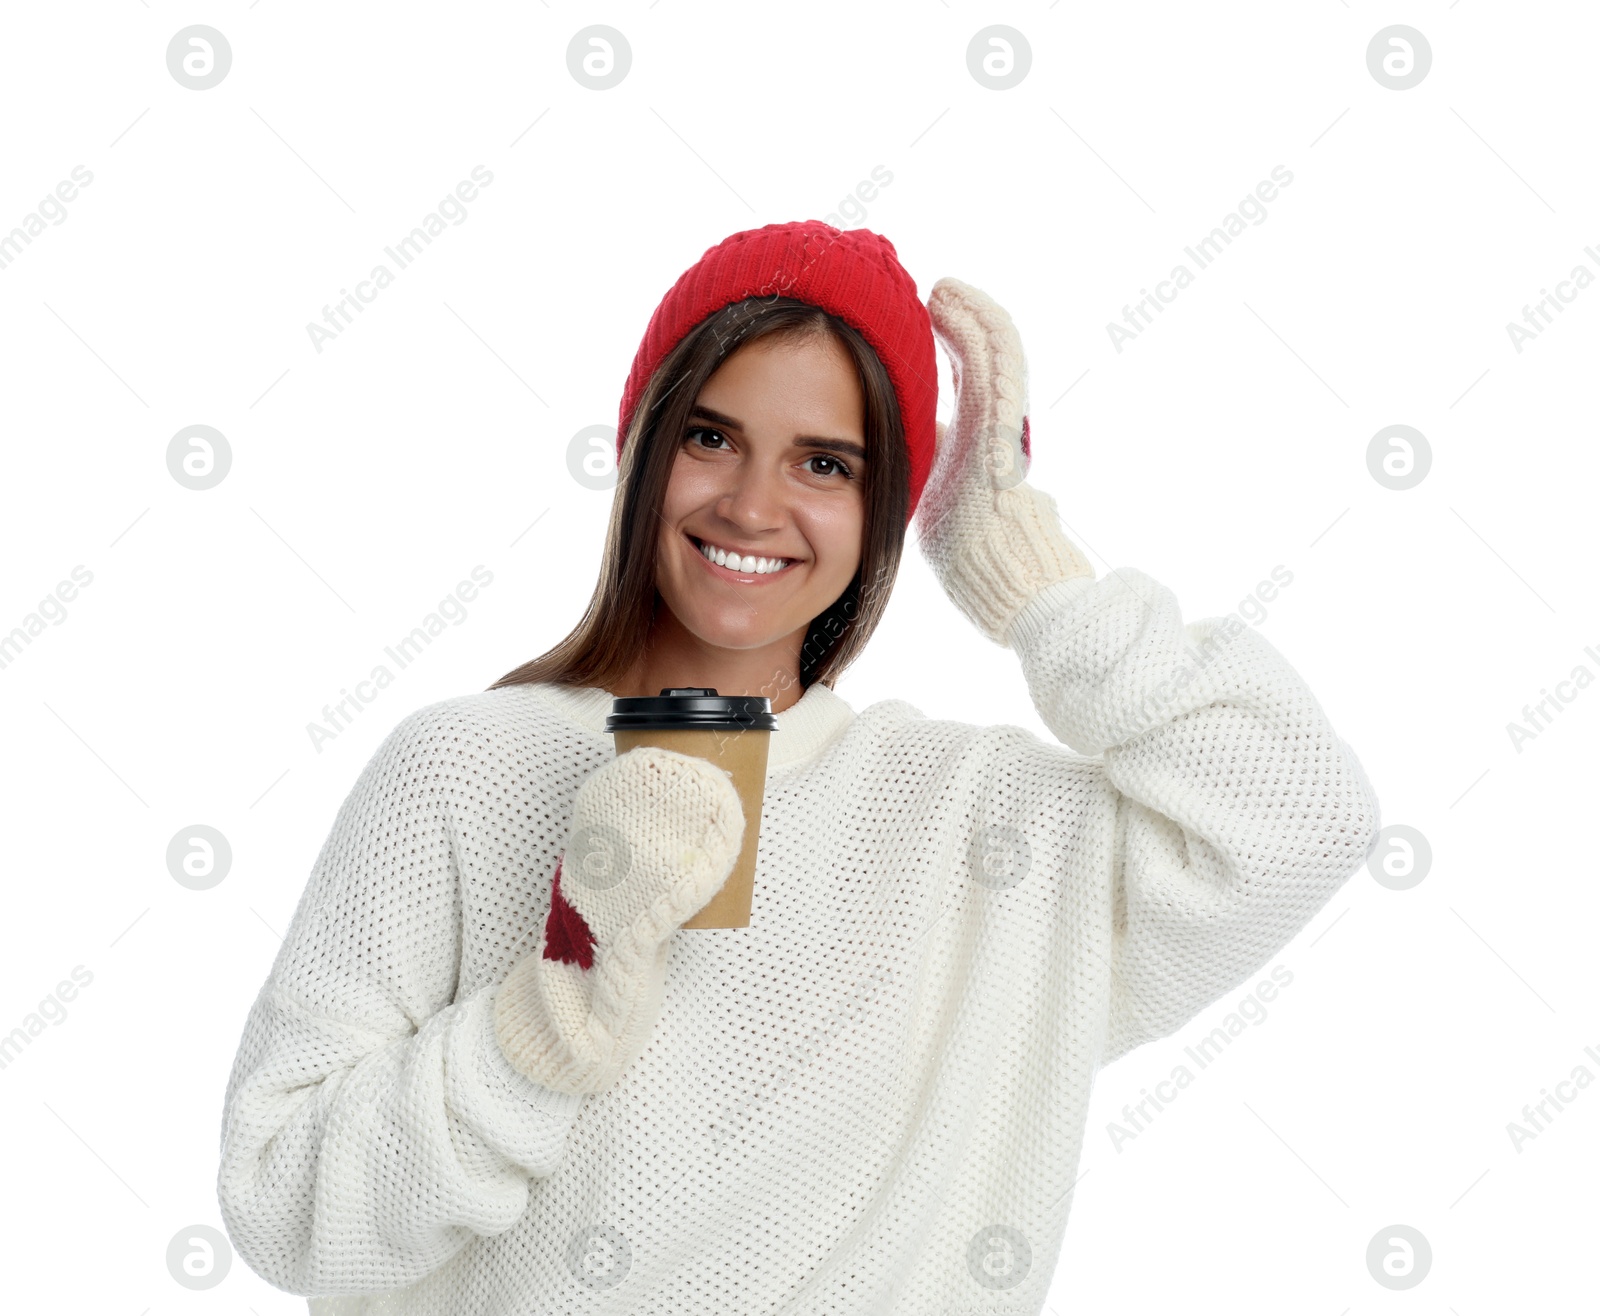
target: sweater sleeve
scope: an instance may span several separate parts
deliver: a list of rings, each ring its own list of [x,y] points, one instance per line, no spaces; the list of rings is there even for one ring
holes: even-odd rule
[[[1364,860],[1379,827],[1379,803],[1354,752],[1338,737],[1306,684],[1271,644],[1236,615],[1183,624],[1173,593],[1139,571],[1123,568],[1101,578],[1079,577],[1054,583],[1037,592],[1013,618],[1006,638],[1019,655],[1035,707],[1055,737],[1078,753],[1097,757],[1116,799],[1108,1030],[1102,1066],[1147,1041],[1169,1035],[1259,969],[1302,929]]]
[[[527,1207],[532,1179],[554,1171],[583,1098],[550,1091],[516,1072],[499,1048],[493,1028],[493,985],[456,999],[460,936],[460,873],[451,808],[466,780],[472,740],[441,704],[404,718],[368,763],[337,815],[270,973],[249,1012],[225,1096],[217,1195],[233,1245],[251,1268],[276,1287],[303,1296],[380,1292],[412,1284],[438,1268],[476,1236],[510,1229]]]

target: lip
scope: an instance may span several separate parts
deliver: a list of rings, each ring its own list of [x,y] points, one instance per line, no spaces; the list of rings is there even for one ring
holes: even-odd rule
[[[805,560],[794,560],[789,567],[778,573],[753,573],[735,572],[717,564],[704,555],[694,538],[685,533],[684,538],[694,558],[716,577],[725,581],[757,586],[773,584],[794,572]]]

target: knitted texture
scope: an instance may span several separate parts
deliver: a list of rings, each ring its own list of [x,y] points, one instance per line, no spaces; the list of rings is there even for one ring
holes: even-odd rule
[[[1004,645],[1008,624],[1025,602],[1050,583],[1094,573],[1086,558],[1062,531],[1053,498],[1024,480],[1029,460],[1027,370],[1019,338],[1009,314],[983,292],[951,277],[936,282],[928,303],[935,335],[950,357],[957,396],[951,425],[939,424],[937,456],[917,522],[919,546],[951,600],[989,639]]]
[[[910,467],[909,523],[926,482],[934,456],[937,371],[928,312],[889,240],[866,229],[840,230],[819,221],[799,221],[737,232],[709,249],[675,283],[653,313],[628,376],[620,407],[617,446],[619,461],[635,409],[653,373],[668,353],[691,329],[717,310],[748,297],[786,296],[819,306],[859,330],[884,365],[898,400]]]
[[[1170,591],[1129,568],[1050,584],[1019,611],[1006,635],[1051,740],[1016,726],[931,718],[901,699],[855,711],[827,686],[812,684],[772,733],[750,927],[670,933],[659,1012],[646,1044],[604,1092],[558,1093],[517,1070],[497,1041],[494,1002],[510,974],[544,946],[555,867],[570,843],[579,789],[613,757],[607,691],[524,684],[447,699],[404,717],[361,772],[316,860],[281,949],[249,1011],[224,1097],[217,1195],[240,1259],[277,1288],[314,1298],[311,1316],[616,1312],[895,1316],[1042,1308],[1071,1208],[1094,1075],[1132,1048],[1172,1033],[1264,968],[1362,864],[1379,825],[1378,804],[1355,756],[1278,650],[1236,616],[1184,624]]]
[[[495,1021],[498,1042],[518,1071],[558,1092],[591,1094],[608,1088],[647,1041],[660,1007],[667,957],[666,939],[715,895],[734,866],[745,830],[742,806],[729,774],[707,760],[640,745],[601,767],[580,787],[574,799],[572,830],[565,853],[567,885],[564,894],[554,887],[545,948],[527,955],[512,969],[496,998]],[[581,938],[582,954],[565,956],[563,943]]]

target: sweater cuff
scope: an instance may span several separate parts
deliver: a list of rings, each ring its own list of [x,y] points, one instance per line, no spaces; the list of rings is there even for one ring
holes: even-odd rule
[[[1054,582],[1036,593],[1017,611],[1006,630],[1006,643],[1013,649],[1020,651],[1032,648],[1072,605],[1096,583],[1096,578],[1085,574]]]
[[[497,990],[488,988],[483,1017],[483,1026],[478,1030],[473,1058],[474,1075],[486,1089],[502,1100],[522,1107],[531,1106],[552,1114],[569,1117],[577,1112],[584,1099],[583,1094],[570,1094],[550,1088],[534,1080],[515,1067],[498,1041],[495,1006]]]
[[[461,1002],[460,1026],[450,1029],[443,1065],[445,1108],[452,1125],[451,1137],[474,1135],[497,1155],[535,1177],[552,1174],[565,1155],[566,1143],[585,1099],[552,1090],[520,1074],[503,1054],[496,1039],[493,1014],[494,987],[486,987]],[[458,1120],[465,1130],[455,1128]]]

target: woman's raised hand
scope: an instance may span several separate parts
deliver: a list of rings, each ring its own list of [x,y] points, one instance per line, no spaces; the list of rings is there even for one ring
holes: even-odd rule
[[[1086,558],[1062,531],[1053,498],[1026,482],[1029,452],[1027,370],[1019,336],[1009,314],[983,291],[949,277],[937,281],[927,304],[936,338],[950,358],[957,393],[951,425],[939,424],[936,457],[916,513],[919,545],[952,601],[988,637],[1004,645],[1007,627],[1018,609],[1039,590],[1056,581],[1094,574]]]
[[[544,943],[514,966],[496,996],[495,1025],[501,1048],[519,1071],[548,1088],[569,1093],[594,1093],[608,1088],[645,1047],[660,1011],[671,934],[708,903],[730,874],[742,844],[746,819],[732,777],[706,759],[642,745],[617,756],[590,775],[575,794],[569,843],[558,868]]]

